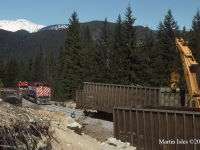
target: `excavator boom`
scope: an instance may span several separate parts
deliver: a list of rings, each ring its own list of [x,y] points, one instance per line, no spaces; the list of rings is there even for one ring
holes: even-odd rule
[[[178,49],[180,52],[182,62],[183,66],[184,73],[186,82],[190,96],[190,106],[194,107],[198,107],[199,109],[200,99],[200,91],[198,85],[197,79],[197,75],[199,75],[199,66],[195,59],[194,58],[191,51],[188,47],[188,45],[187,47],[188,41],[184,41],[181,37],[181,39],[175,38],[176,45]]]

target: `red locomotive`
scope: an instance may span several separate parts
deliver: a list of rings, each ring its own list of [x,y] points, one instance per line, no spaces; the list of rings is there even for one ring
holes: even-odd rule
[[[23,97],[27,99],[28,100],[35,102],[38,104],[50,104],[51,96],[51,90],[50,85],[49,83],[39,82],[30,82],[32,83],[28,83],[28,90],[25,92],[23,92]]]
[[[20,92],[25,91],[28,89],[28,82],[24,81],[19,81],[18,83],[18,87]]]

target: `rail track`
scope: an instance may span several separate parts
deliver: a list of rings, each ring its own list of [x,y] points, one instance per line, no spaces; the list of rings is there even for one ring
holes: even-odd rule
[[[39,105],[39,108],[42,109],[51,110],[49,111],[53,110],[57,110],[62,112],[66,115],[70,116],[71,115],[71,111],[72,109],[62,107],[54,105]],[[84,111],[76,110],[75,111],[76,119],[77,119],[82,116],[83,112]]]
[[[95,124],[100,122],[100,125],[98,124],[100,128],[101,127],[106,128],[106,130],[113,132],[113,122],[98,118],[93,118],[81,115],[83,114],[83,110],[75,110],[75,120],[80,123],[79,121],[80,121],[81,119],[81,123],[88,124],[90,124],[97,125]],[[63,112],[66,115],[71,116],[71,111],[72,109],[64,107],[62,107],[54,105],[38,105],[29,101],[25,99],[23,99],[23,103],[22,106],[25,107],[30,107],[38,109],[43,109],[41,110],[45,109],[51,111],[55,111],[55,110]],[[79,119],[80,117],[80,120]]]
[[[44,109],[51,111],[55,111],[55,110],[63,112],[64,114],[69,116],[71,115],[71,111],[72,109],[64,107],[58,106],[51,104],[53,105],[39,105],[33,102],[27,100],[23,98],[22,105],[24,107],[29,107],[39,109],[45,110]],[[83,112],[84,111],[79,110],[75,110],[75,112],[76,118],[74,119],[77,119],[82,116]]]

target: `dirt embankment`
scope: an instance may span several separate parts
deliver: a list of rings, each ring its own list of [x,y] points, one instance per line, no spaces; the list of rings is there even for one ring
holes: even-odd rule
[[[0,149],[5,148],[20,149],[18,150],[26,149],[35,150],[39,149],[68,150],[111,150],[119,149],[130,150],[136,149],[130,146],[130,143],[123,143],[115,139],[109,140],[108,142],[106,138],[113,137],[113,134],[110,125],[107,124],[105,129],[105,122],[100,120],[96,120],[92,118],[84,116],[79,119],[75,121],[63,113],[59,111],[38,110],[39,107],[37,105],[24,100],[23,101],[23,107],[16,107],[10,104],[4,102],[0,102],[1,121],[0,122]],[[69,127],[69,119],[73,124],[73,121],[76,125],[78,121],[82,126],[82,134],[78,134],[73,131],[73,126]],[[65,102],[65,107],[69,108],[76,107],[76,103],[68,101],[69,102]]]
[[[82,117],[78,119],[75,120],[83,126],[82,133],[83,133],[90,136],[94,138],[98,141],[103,142],[107,140],[108,138],[113,137],[114,137],[114,135],[113,131],[110,131],[106,128],[102,127],[102,124],[104,123],[99,122],[95,124],[93,124],[89,123],[90,122],[94,122],[92,120],[94,119],[90,118],[90,121],[89,120],[87,124],[86,122],[85,124],[85,119],[87,118],[88,120],[88,118],[83,116],[84,117]],[[76,103],[73,101],[59,102],[51,101],[52,104],[63,107],[70,108],[76,108]],[[93,112],[95,110],[89,110]],[[79,110],[81,109],[76,109]]]
[[[67,125],[66,119],[68,116],[61,112],[57,111],[38,110],[34,109],[19,107],[14,106],[8,103],[0,102],[1,121],[0,122],[0,145],[1,145],[0,149],[4,148],[23,149],[29,149],[33,150],[42,149],[53,149],[58,150],[75,149],[73,150],[81,149],[85,149],[89,150],[94,149],[99,149],[100,145],[100,142],[95,141],[95,139],[84,134],[79,135],[73,132],[75,131],[68,129],[66,123]]]

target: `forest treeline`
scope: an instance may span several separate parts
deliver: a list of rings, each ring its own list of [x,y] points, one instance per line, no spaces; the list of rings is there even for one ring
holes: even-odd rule
[[[106,83],[128,85],[135,83],[144,86],[170,86],[170,82],[171,72],[174,71],[181,73],[181,78],[178,86],[183,87],[187,89],[186,85],[181,61],[179,52],[176,52],[175,37],[181,38],[182,36],[185,41],[190,41],[188,46],[192,51],[194,57],[199,64],[200,62],[200,12],[198,8],[192,20],[192,25],[189,31],[184,27],[180,29],[172,14],[172,11],[169,9],[165,16],[163,21],[158,24],[156,38],[152,30],[147,27],[145,29],[145,34],[140,37],[134,25],[136,19],[133,15],[130,4],[126,8],[124,19],[119,14],[113,32],[110,31],[109,24],[106,17],[103,23],[103,28],[101,28],[100,35],[95,39],[92,37],[91,32],[88,26],[80,26],[80,24],[77,12],[73,12],[69,21],[69,26],[66,31],[67,36],[60,46],[59,54],[57,58],[52,51],[49,57],[45,54],[45,49],[40,45],[35,56],[30,56],[27,63],[21,60],[17,61],[15,57],[9,58],[4,64],[1,55],[0,64],[0,77],[2,84],[6,87],[16,87],[19,80],[20,81],[26,81],[30,82],[34,81],[39,82],[48,82],[51,84],[52,92],[52,100],[61,101],[65,101],[71,99],[75,100],[75,91],[83,88],[84,82]]]

